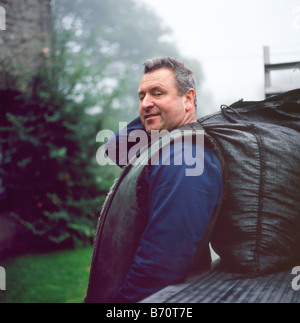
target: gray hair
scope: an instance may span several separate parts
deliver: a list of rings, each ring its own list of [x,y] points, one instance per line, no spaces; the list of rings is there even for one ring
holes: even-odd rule
[[[188,91],[192,88],[196,91],[196,84],[193,72],[182,62],[172,57],[161,57],[157,58],[153,58],[148,60],[144,63],[145,70],[144,68],[144,75],[158,69],[163,68],[168,68],[174,71],[179,95],[182,96]],[[197,109],[197,94],[194,101],[195,107]]]

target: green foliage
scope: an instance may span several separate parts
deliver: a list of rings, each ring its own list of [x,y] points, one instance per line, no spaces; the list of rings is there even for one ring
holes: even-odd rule
[[[104,193],[96,183],[91,166],[91,156],[78,135],[80,131],[79,123],[75,128],[75,122],[72,115],[68,115],[65,110],[67,102],[59,107],[53,106],[53,102],[43,99],[38,96],[27,98],[19,94],[6,91],[1,94],[7,97],[6,108],[13,111],[6,113],[6,119],[2,120],[2,124],[0,128],[2,149],[4,156],[0,173],[8,192],[12,211],[16,219],[32,233],[44,240],[48,240],[57,244],[68,241],[74,245],[80,241],[88,242],[92,236],[95,225],[96,213],[99,209],[100,203],[100,198]]]
[[[84,102],[78,102],[75,98],[76,79],[90,72],[88,68],[84,69],[80,66],[69,69],[69,60],[72,54],[67,47],[67,34],[59,39],[55,35],[51,53],[32,80],[32,93],[23,94],[13,90],[0,91],[1,103],[0,141],[3,157],[0,175],[6,188],[10,206],[9,210],[14,217],[25,229],[27,242],[32,240],[32,244],[49,243],[56,245],[76,246],[91,242],[95,229],[97,217],[107,189],[98,184],[96,173],[98,169],[95,163],[95,153],[97,149],[95,138],[97,132],[91,116],[86,113],[85,109],[88,105]],[[91,103],[95,99],[86,93]]]

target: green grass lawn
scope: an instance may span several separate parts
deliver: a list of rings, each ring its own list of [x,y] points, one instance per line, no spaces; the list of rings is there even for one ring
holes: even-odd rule
[[[92,247],[69,251],[64,251],[38,255],[27,255],[15,258],[4,262],[0,262],[0,266],[4,267],[6,271],[6,292],[0,291],[0,303],[83,303],[85,297],[88,284],[89,275],[92,253]]]

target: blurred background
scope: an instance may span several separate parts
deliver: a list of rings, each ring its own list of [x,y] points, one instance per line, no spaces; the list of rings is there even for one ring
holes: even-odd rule
[[[173,56],[182,60],[194,71],[198,85],[199,117],[218,111],[221,104],[230,104],[242,98],[248,101],[263,100],[272,86],[278,92],[300,87],[300,0],[294,0],[199,0],[51,0],[0,0],[0,44],[0,265],[6,269],[6,292],[0,292],[0,302],[83,302],[87,286],[92,252],[92,243],[98,218],[104,199],[119,171],[115,166],[100,167],[96,162],[96,153],[101,144],[96,142],[97,132],[106,129],[117,131],[120,122],[128,122],[138,115],[138,103],[137,91],[143,72],[143,61],[154,56]]]
[[[169,26],[173,32],[168,38],[179,46],[181,53],[187,57],[195,58],[200,62],[203,75],[200,102],[203,97],[202,110],[205,115],[212,110],[218,110],[221,104],[230,104],[242,98],[248,101],[265,99],[265,91],[264,56],[263,47],[269,47],[271,64],[280,63],[300,61],[300,0],[225,0],[227,1],[217,0],[208,1],[200,0],[144,0],[159,16],[165,26]],[[272,85],[286,90],[299,87],[300,81],[300,70],[276,70],[271,74]]]

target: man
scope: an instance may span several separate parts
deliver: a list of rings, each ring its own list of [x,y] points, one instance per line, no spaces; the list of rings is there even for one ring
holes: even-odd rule
[[[191,166],[184,162],[180,165],[177,159],[183,159],[184,151],[193,154],[197,153],[197,143],[193,141],[184,141],[181,151],[172,144],[170,150],[171,164],[166,163],[163,156],[156,165],[127,164],[109,195],[102,211],[96,236],[89,285],[86,302],[137,302],[168,285],[182,281],[193,270],[205,267],[211,262],[206,234],[209,230],[210,224],[221,203],[223,187],[221,166],[212,149],[206,145],[204,149],[204,165],[202,176],[187,176],[187,169]],[[138,93],[140,101],[140,117],[128,125],[125,135],[129,136],[133,131],[140,130],[146,131],[150,139],[154,131],[174,131],[185,128],[199,130],[199,125],[196,121],[196,113],[197,103],[193,73],[181,62],[173,58],[166,57],[148,60],[145,64],[145,73],[141,81]],[[112,142],[118,142],[120,146],[108,143],[108,151],[115,149],[119,152],[117,163],[124,159],[121,152],[125,134],[121,131]],[[152,141],[148,149],[155,150]]]

